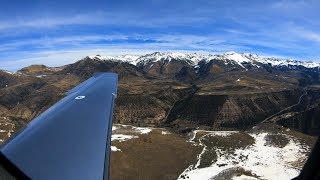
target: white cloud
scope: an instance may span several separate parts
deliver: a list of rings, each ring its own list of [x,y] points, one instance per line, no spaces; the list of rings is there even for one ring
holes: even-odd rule
[[[111,40],[109,41],[116,40],[126,40],[131,37],[129,37],[124,35],[86,35],[82,36],[77,36],[57,37],[44,37],[36,39],[30,39],[16,40],[12,42],[4,43],[2,44],[0,48],[0,52],[3,51],[14,50],[20,47],[25,46],[36,46],[44,48],[45,47],[58,47],[64,44],[71,45],[69,46],[76,45],[77,45],[85,42],[91,44],[89,43],[93,41],[106,40]]]
[[[285,40],[281,42],[277,41],[272,41],[259,38],[256,39],[248,38],[240,33],[237,37],[226,35],[224,37],[215,35],[197,35],[175,34],[162,34],[150,35],[136,34],[129,36],[119,34],[115,35],[76,36],[49,38],[26,40],[4,44],[0,47],[0,53],[6,53],[6,56],[0,54],[1,60],[0,69],[13,70],[17,70],[23,67],[34,64],[44,64],[50,66],[59,66],[74,62],[86,56],[99,54],[104,55],[136,54],[150,53],[156,51],[169,51],[192,52],[200,52],[211,53],[231,51],[255,53],[265,55],[270,55],[270,53],[255,50],[254,47],[261,46],[295,52],[298,51],[305,51],[310,47],[307,47]],[[142,43],[130,43],[125,41],[122,43],[96,43],[96,41],[103,40],[129,40],[127,39],[146,40],[151,40],[150,42]],[[43,49],[28,51],[15,50],[22,46],[32,46],[43,47]],[[309,34],[307,35],[314,38],[314,39],[319,38],[318,34]],[[271,53],[272,56],[285,56],[281,54]]]
[[[63,25],[91,25],[102,24],[106,23],[105,18],[108,14],[106,13],[98,12],[94,12],[96,13],[79,14],[75,14],[71,16],[65,17],[52,17],[40,16],[37,18],[27,19],[29,18],[15,18],[9,20],[11,21],[0,21],[0,30],[10,29],[21,28],[50,28]]]
[[[43,64],[49,66],[60,66],[68,64],[73,63],[87,56],[100,54],[101,55],[110,55],[114,56],[124,54],[141,54],[153,52],[151,51],[135,49],[136,50],[130,49],[126,49],[106,48],[99,48],[95,49],[86,49],[64,50],[45,51],[39,52],[30,52],[29,58],[18,58],[10,60],[5,60],[1,61],[0,68],[5,70],[16,71],[24,67],[29,66],[35,64]]]
[[[164,27],[181,25],[183,26],[187,24],[194,24],[192,25],[207,23],[213,20],[208,17],[203,17],[190,14],[189,15],[173,14],[162,14],[154,15],[151,17],[147,16],[142,12],[137,12],[133,13],[127,12],[102,11],[93,12],[80,14],[75,14],[68,16],[52,16],[40,15],[35,18],[25,17],[13,18],[9,20],[0,20],[0,30],[4,31],[14,29],[26,28],[30,28],[30,32],[32,29],[55,28],[60,26],[73,25],[112,25],[121,26],[146,27],[152,28],[153,27]]]
[[[320,32],[316,32],[308,30],[307,30],[304,28],[297,27],[296,29],[292,29],[293,32],[298,36],[307,40],[315,42],[320,43]]]
[[[287,9],[291,9],[291,10],[299,8],[304,8],[309,6],[311,1],[309,0],[308,0],[280,0],[272,4],[273,9],[274,8]],[[307,1],[308,1],[310,2],[308,3]]]

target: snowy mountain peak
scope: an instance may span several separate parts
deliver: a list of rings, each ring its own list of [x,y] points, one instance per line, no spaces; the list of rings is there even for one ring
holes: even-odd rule
[[[279,59],[267,57],[261,57],[256,54],[248,53],[239,53],[232,51],[220,54],[208,54],[192,53],[170,52],[156,52],[148,54],[142,55],[132,55],[126,54],[128,55],[114,56],[115,57],[109,56],[103,56],[99,55],[93,56],[89,56],[89,58],[99,60],[109,60],[116,61],[127,62],[134,65],[146,65],[144,64],[162,60],[170,62],[172,60],[180,60],[187,61],[191,65],[196,66],[200,61],[204,61],[208,62],[212,60],[220,60],[225,62],[225,64],[231,64],[235,65],[236,64],[245,69],[244,64],[252,64],[253,66],[260,67],[259,64],[265,64],[273,66],[303,66],[307,68],[311,68],[320,67],[320,62],[303,61],[299,61],[290,59]]]
[[[100,60],[107,61],[105,60],[118,61],[127,62],[131,64],[136,65],[137,63],[137,59],[141,56],[139,55],[131,55],[125,54],[127,55],[113,56],[100,56],[102,55],[89,56],[90,59]]]

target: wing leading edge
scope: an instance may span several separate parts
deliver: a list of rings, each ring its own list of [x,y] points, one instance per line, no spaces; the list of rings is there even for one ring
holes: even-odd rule
[[[19,177],[34,179],[108,179],[109,169],[109,160],[112,125],[112,118],[114,102],[117,91],[117,74],[111,73],[99,73],[87,80],[68,92],[67,96],[40,115],[31,122],[21,131],[3,145],[0,150],[1,160],[2,166],[10,171],[15,171]]]

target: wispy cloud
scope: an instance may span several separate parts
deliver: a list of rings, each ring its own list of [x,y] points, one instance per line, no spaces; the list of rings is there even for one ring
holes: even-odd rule
[[[314,0],[272,0],[264,2],[258,1],[235,1],[181,0],[171,1],[167,0],[159,1],[140,0],[134,1],[125,0],[121,1],[99,1],[94,3],[82,4],[72,0],[65,2],[61,0],[44,2],[36,8],[38,4],[26,3],[16,4],[15,9],[5,8],[5,2],[0,8],[0,69],[16,69],[24,65],[35,63],[39,64],[56,65],[72,62],[87,55],[96,54],[109,54],[160,51],[186,51],[219,52],[231,51],[246,52],[299,59],[320,58],[320,53],[316,51],[320,48],[320,25],[318,21],[320,17],[317,9],[320,5],[320,1]],[[67,4],[66,8],[61,8],[59,4]]]
[[[22,18],[21,17],[17,18],[11,19],[8,21],[0,21],[0,30],[10,29],[21,28],[49,28],[66,25],[97,25],[106,23],[106,14],[101,12],[97,12],[93,13],[77,14],[67,17],[49,17],[47,16],[30,19],[28,17]]]
[[[316,32],[309,30],[306,29],[302,27],[296,27],[290,30],[297,36],[309,41],[313,42],[318,43],[320,43],[320,37],[320,32]],[[319,48],[320,46],[320,44],[319,44]]]
[[[291,10],[299,8],[304,8],[309,6],[310,0],[309,1],[309,2],[308,4],[308,0],[280,0],[272,4],[273,9],[274,8],[278,8],[283,10],[284,9],[291,9]]]

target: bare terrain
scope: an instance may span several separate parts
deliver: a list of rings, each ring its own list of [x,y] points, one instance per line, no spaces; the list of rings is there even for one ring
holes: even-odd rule
[[[315,138],[292,130],[275,125],[264,125],[255,127],[247,131],[215,131],[195,130],[185,134],[177,134],[162,128],[144,128],[127,125],[116,124],[113,128],[110,179],[230,179],[234,178],[247,179],[291,179],[297,176],[302,168],[312,147]]]

